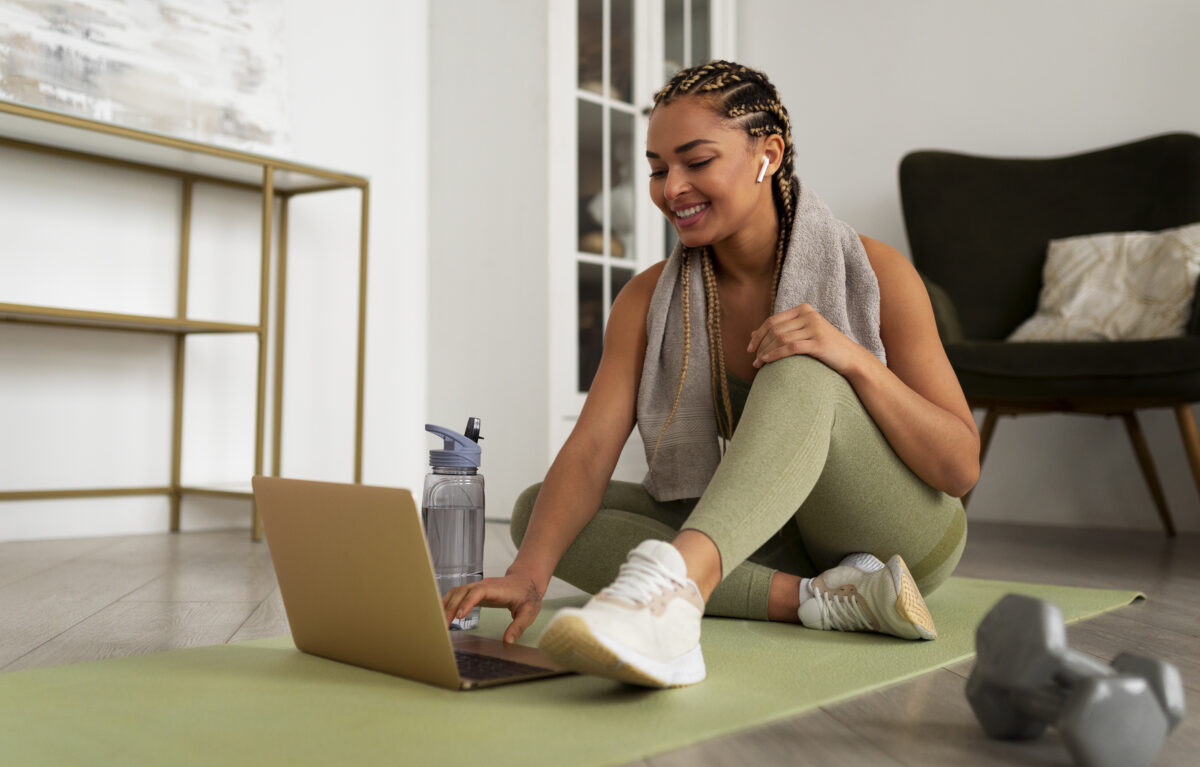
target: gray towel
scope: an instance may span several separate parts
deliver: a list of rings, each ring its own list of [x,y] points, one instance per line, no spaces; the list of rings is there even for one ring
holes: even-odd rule
[[[650,468],[642,484],[659,502],[701,496],[721,458],[712,394],[701,267],[698,258],[691,259],[690,284],[691,343],[689,366],[676,414],[659,442],[659,435],[674,400],[682,360],[683,332],[680,283],[681,249],[678,245],[661,273],[647,315],[647,345],[637,400],[637,420]],[[835,217],[821,199],[794,176],[794,187],[800,191],[774,308],[777,313],[808,302],[835,327],[886,363],[885,353],[879,334],[879,285],[856,231]]]

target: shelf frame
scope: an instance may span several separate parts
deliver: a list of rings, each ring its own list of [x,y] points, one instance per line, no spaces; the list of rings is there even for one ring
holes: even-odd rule
[[[254,334],[258,343],[253,474],[264,474],[268,363],[273,367],[271,476],[279,476],[282,469],[282,419],[287,270],[288,204],[293,196],[356,188],[362,194],[359,232],[355,430],[353,482],[362,482],[369,221],[369,181],[366,177],[73,116],[0,100],[0,147],[176,178],[182,185],[182,205],[179,241],[176,316],[164,317],[0,302],[0,322],[174,335],[172,396],[171,475],[168,486],[0,491],[0,501],[152,495],[165,494],[169,500],[169,526],[172,533],[180,530],[182,497],[188,494],[252,500],[251,537],[257,542],[263,535],[261,520],[249,489],[218,489],[182,485],[182,438],[187,335],[243,333]],[[188,318],[187,303],[193,196],[197,182],[259,192],[261,211],[259,318],[257,324],[204,321]],[[275,207],[281,216],[276,254],[275,323],[270,328],[269,305]],[[275,354],[268,361],[268,332],[275,332]]]

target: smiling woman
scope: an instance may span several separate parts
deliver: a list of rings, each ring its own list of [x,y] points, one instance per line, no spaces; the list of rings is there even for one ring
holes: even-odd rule
[[[519,552],[506,574],[448,592],[444,603],[448,621],[480,604],[509,607],[514,617],[505,637],[514,641],[535,618],[552,574],[596,595],[585,607],[561,610],[540,640],[544,650],[565,666],[637,684],[662,687],[697,683],[707,676],[699,643],[702,614],[794,622],[810,628],[881,632],[908,639],[933,639],[935,625],[922,597],[950,576],[965,545],[966,520],[959,499],[977,479],[979,443],[972,416],[940,344],[927,294],[916,272],[898,252],[842,223],[793,172],[790,121],[776,90],[763,73],[727,61],[715,61],[679,72],[656,96],[645,141],[651,198],[680,237],[672,257],[630,280],[613,305],[599,366],[578,423],[544,479],[518,499],[511,524]],[[641,433],[650,469],[642,484],[609,481],[621,449],[635,424]]]

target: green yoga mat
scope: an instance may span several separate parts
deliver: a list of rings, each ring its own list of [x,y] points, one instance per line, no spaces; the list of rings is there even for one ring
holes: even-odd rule
[[[773,720],[889,685],[971,656],[977,622],[1004,593],[1019,592],[1056,602],[1068,620],[1078,620],[1128,604],[1137,593],[953,578],[928,599],[941,636],[934,642],[911,642],[878,635],[812,631],[789,625],[714,618],[705,620],[702,641],[710,678],[699,686],[663,691],[644,690],[597,678],[573,676],[464,692],[452,692],[302,654],[285,637],[0,675],[0,761],[7,765],[219,764],[226,765],[509,765],[619,764]],[[506,611],[484,609],[480,632],[499,637],[507,623]],[[533,643],[555,606],[550,603],[522,641]]]

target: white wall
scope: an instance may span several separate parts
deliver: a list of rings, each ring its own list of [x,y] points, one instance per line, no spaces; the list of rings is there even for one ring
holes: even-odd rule
[[[371,178],[371,220],[364,453],[364,482],[421,488],[424,440],[428,225],[427,178],[429,73],[428,50],[429,10],[427,0],[350,0],[333,6],[320,0],[286,0],[289,49],[291,132],[294,154],[312,162],[358,171]],[[309,398],[286,412],[285,433],[291,428],[284,464],[285,475],[349,480],[352,469],[353,397],[334,400],[346,417],[323,412],[337,392],[353,386],[351,368],[340,364],[341,384],[326,391],[330,371],[314,356],[299,370],[288,369],[289,398],[306,377],[311,383]],[[357,201],[347,198],[340,230],[329,219],[313,219],[312,228],[293,229],[292,244],[303,241],[302,233],[313,235],[309,252],[315,261],[330,263],[332,241],[357,243]],[[340,352],[352,361],[354,284],[338,282],[341,299],[327,307],[296,300],[289,319],[343,317]],[[327,289],[354,271],[348,261],[309,276],[312,291]],[[321,427],[304,434],[304,422],[321,421]],[[303,203],[319,208],[326,201],[314,197]]]
[[[546,0],[495,3],[443,0],[431,3],[429,235],[429,315],[428,422],[461,431],[469,415],[482,418],[482,468],[487,484],[488,517],[508,517],[516,496],[527,486],[541,480],[550,462],[546,444],[549,427],[548,250],[548,9]],[[441,442],[429,434],[424,447],[441,448]]]
[[[310,0],[285,0],[291,145],[263,151],[371,177],[372,187],[364,480],[418,487],[423,473],[427,217],[426,191],[428,9],[425,0],[349,0],[332,13],[328,4]],[[168,484],[170,448],[170,341],[158,336],[0,325],[0,490]],[[0,183],[0,300],[172,315],[180,195],[177,183],[2,149]],[[336,192],[296,199],[292,202],[283,474],[349,482],[352,473],[358,230],[357,192]],[[185,481],[247,481],[253,463],[254,343],[249,339],[189,339],[188,408],[185,414]],[[192,317],[254,321],[257,290],[258,212],[253,194],[198,187],[193,235]],[[0,539],[83,536],[166,530],[167,502],[160,497],[0,503]],[[249,526],[248,503],[193,498],[184,504],[183,528]]]
[[[744,63],[764,69],[779,87],[792,118],[799,174],[823,196],[837,214],[860,230],[907,251],[895,176],[901,156],[915,148],[943,148],[982,154],[1039,156],[1072,153],[1171,130],[1200,131],[1200,100],[1193,97],[1200,53],[1192,38],[1200,23],[1200,6],[1188,0],[1153,0],[1136,4],[1121,0],[1012,0],[1002,3],[966,3],[955,0],[909,0],[903,3],[740,0],[738,49]],[[1159,523],[1121,422],[1054,415],[1001,420],[970,508],[971,517],[1069,525],[1158,528]],[[1200,531],[1200,504],[1174,420],[1168,411],[1150,411],[1141,420],[1179,528]]]

